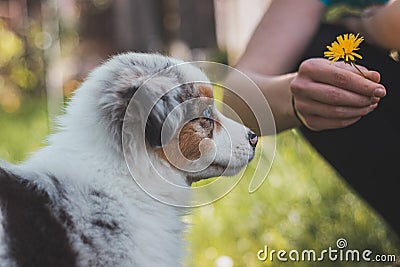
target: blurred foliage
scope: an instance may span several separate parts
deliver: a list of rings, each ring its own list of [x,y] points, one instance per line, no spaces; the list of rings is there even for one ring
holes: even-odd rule
[[[18,111],[23,104],[22,100],[31,97],[36,97],[43,96],[44,72],[44,66],[42,52],[37,46],[38,44],[39,27],[33,20],[30,24],[23,32],[19,33],[10,29],[4,21],[0,19],[0,109],[7,113],[14,113]]]
[[[29,156],[29,153],[33,152],[41,146],[49,130],[47,120],[47,115],[46,102],[38,100],[37,98],[25,98],[21,101],[25,104],[14,113],[10,113],[0,110],[0,123],[1,127],[0,134],[0,159],[4,159],[13,162],[18,162]]]
[[[360,7],[356,7],[350,6],[346,4],[336,4],[327,9],[325,13],[323,18],[325,22],[332,23],[333,23],[337,22],[340,18],[348,16],[361,16],[362,14],[362,10]]]

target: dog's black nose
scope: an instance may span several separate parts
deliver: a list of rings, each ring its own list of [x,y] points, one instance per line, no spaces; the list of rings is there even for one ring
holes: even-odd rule
[[[254,132],[250,131],[248,133],[248,137],[250,145],[254,148],[255,148],[258,142],[258,137]]]

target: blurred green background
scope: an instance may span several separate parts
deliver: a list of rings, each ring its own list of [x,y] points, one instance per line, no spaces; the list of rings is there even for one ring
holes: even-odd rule
[[[268,1],[236,1],[153,0],[149,1],[99,0],[76,1],[72,0],[44,1],[9,0],[0,2],[0,158],[15,163],[20,162],[45,143],[45,138],[54,127],[53,118],[60,112],[63,104],[91,69],[112,54],[124,51],[160,51],[187,60],[206,59],[233,64],[237,59],[258,19],[268,5]],[[276,157],[268,178],[257,192],[248,194],[248,178],[255,167],[251,163],[239,185],[228,195],[215,203],[194,210],[185,220],[191,225],[187,234],[189,256],[185,260],[185,266],[197,267],[212,266],[220,267],[243,266],[321,266],[321,263],[301,263],[259,262],[256,253],[266,245],[271,249],[297,250],[310,249],[320,251],[329,247],[336,248],[336,239],[345,238],[350,249],[369,249],[378,254],[400,254],[399,241],[378,215],[363,202],[301,136],[296,130],[291,130],[278,135]],[[367,266],[365,262],[354,263],[325,261],[323,266]],[[391,264],[368,264],[368,266],[388,266]],[[252,18],[246,20],[246,14],[253,14]]]

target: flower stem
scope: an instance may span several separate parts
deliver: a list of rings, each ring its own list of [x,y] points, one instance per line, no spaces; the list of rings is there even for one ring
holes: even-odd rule
[[[358,72],[359,70],[359,72],[364,78],[368,79],[364,73],[358,68],[354,62],[351,62],[351,64],[355,67]]]

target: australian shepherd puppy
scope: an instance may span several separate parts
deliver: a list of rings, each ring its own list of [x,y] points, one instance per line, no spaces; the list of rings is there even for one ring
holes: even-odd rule
[[[59,267],[85,266],[168,267],[180,266],[183,252],[182,232],[184,225],[181,218],[190,199],[190,190],[183,191],[178,188],[189,188],[192,182],[211,177],[236,174],[253,158],[257,137],[247,128],[223,116],[214,106],[213,91],[204,72],[193,66],[179,67],[180,61],[160,55],[129,53],[113,57],[104,64],[93,71],[77,90],[67,106],[65,114],[59,118],[57,132],[48,137],[47,145],[34,154],[26,161],[17,165],[2,163],[0,169],[0,267],[18,266]]]

